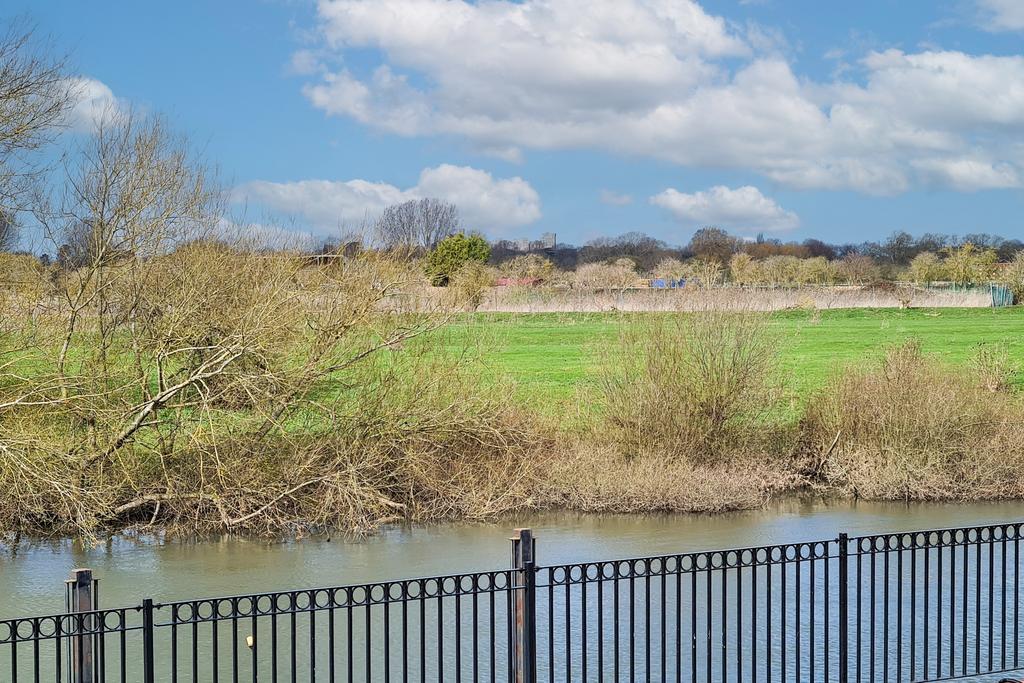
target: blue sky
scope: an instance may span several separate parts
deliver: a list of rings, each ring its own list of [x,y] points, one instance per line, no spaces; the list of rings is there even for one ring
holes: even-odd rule
[[[216,163],[250,213],[290,218],[290,225],[328,236],[372,216],[386,204],[420,196],[438,196],[458,203],[468,226],[495,237],[533,236],[550,230],[569,243],[638,229],[681,244],[702,224],[718,224],[742,235],[763,232],[785,239],[821,238],[841,243],[883,238],[894,231],[959,233],[986,231],[1024,239],[1021,211],[1024,200],[1024,3],[1017,0],[864,0],[853,4],[806,0],[362,0],[139,3],[13,0],[5,5],[5,15],[25,14],[70,57],[74,69],[88,83],[93,105],[130,106],[166,115]]]

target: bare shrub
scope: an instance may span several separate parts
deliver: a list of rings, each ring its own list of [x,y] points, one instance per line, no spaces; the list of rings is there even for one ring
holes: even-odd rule
[[[943,263],[944,273],[951,281],[960,286],[967,286],[986,282],[993,277],[997,269],[998,256],[995,250],[982,248],[970,242],[967,242],[958,247],[949,247],[944,250],[946,255]]]
[[[733,283],[740,285],[750,285],[759,281],[760,277],[760,265],[748,254],[744,252],[738,252],[731,257],[728,264],[729,276]]]
[[[1024,303],[1024,250],[1017,252],[1010,263],[999,273],[999,279],[1010,288],[1014,298],[1014,302],[1018,304]]]
[[[655,277],[673,280],[678,280],[684,277],[688,274],[688,266],[678,258],[670,257],[661,260],[655,267],[652,273]]]
[[[619,259],[614,263],[591,263],[580,266],[575,272],[574,282],[575,286],[585,288],[598,288],[623,289],[631,286],[636,282],[637,274],[635,268],[635,263],[628,259]]]
[[[909,274],[912,281],[918,284],[926,286],[931,285],[933,282],[941,280],[946,276],[945,268],[938,255],[932,252],[921,252],[914,257],[910,264],[909,270]]]
[[[777,351],[762,318],[753,312],[706,311],[632,321],[621,334],[619,344],[605,361],[599,380],[607,423],[619,443],[629,454],[644,455],[654,453],[696,462],[713,462],[750,448],[770,431],[764,421],[779,397],[773,380]]]
[[[801,267],[801,259],[791,255],[773,255],[764,259],[760,264],[760,272],[764,284],[775,286],[793,286],[797,284]]]
[[[695,465],[683,460],[654,455],[626,458],[612,446],[592,442],[565,446],[545,462],[537,500],[544,505],[588,512],[622,513],[687,512],[719,512],[760,507],[766,503],[772,490],[788,486],[787,476],[767,463],[752,459],[724,466]]]
[[[856,254],[848,254],[837,266],[839,276],[847,282],[859,285],[870,284],[881,278],[881,271],[870,257]]]
[[[527,254],[514,257],[501,264],[500,271],[504,276],[516,280],[548,280],[555,272],[554,264],[548,259],[538,254]]]
[[[449,284],[449,296],[469,310],[476,310],[483,303],[488,289],[493,286],[496,278],[494,269],[482,263],[475,261],[470,261],[462,266],[455,274]]]
[[[314,263],[294,255],[261,253],[201,242],[143,262],[110,266],[137,270],[136,275],[110,277],[109,301],[122,301],[121,287],[132,289],[133,310],[117,327],[102,362],[89,348],[103,316],[89,308],[77,327],[87,354],[72,353],[62,373],[42,350],[32,377],[0,384],[0,441],[3,445],[0,484],[12,483],[0,497],[0,529],[92,535],[106,529],[155,523],[187,531],[240,530],[271,533],[329,526],[363,529],[396,517],[419,519],[484,516],[521,502],[530,477],[538,435],[531,421],[507,406],[504,393],[479,383],[475,359],[441,338],[418,344],[415,337],[436,331],[465,303],[451,299],[413,311],[391,309],[388,299],[423,281],[419,270],[405,260],[372,253]]]
[[[701,257],[690,260],[686,264],[686,276],[694,280],[698,286],[705,288],[710,288],[718,285],[723,278],[724,272],[721,263],[714,259]]]
[[[1019,474],[1024,463],[1024,416],[1017,398],[1006,393],[994,393],[964,372],[950,369],[923,354],[918,343],[912,341],[891,350],[880,365],[867,368],[849,368],[809,402],[803,435],[815,461],[812,467],[825,481],[863,497],[891,499],[926,499],[1019,496],[1023,491]]]
[[[481,390],[470,367],[457,359],[429,351],[424,344],[395,355],[379,356],[347,373],[340,390],[318,396],[316,410],[311,405],[284,430],[259,440],[243,434],[219,444],[216,454],[184,459],[185,474],[209,497],[204,501],[161,493],[170,523],[212,529],[235,529],[273,533],[286,529],[346,528],[365,531],[396,519],[427,520],[482,517],[503,512],[521,503],[533,481],[532,466],[537,440],[529,423],[497,395]],[[166,483],[157,479],[154,491],[164,491]]]
[[[12,254],[0,252],[0,297],[5,293],[14,296],[19,296],[27,298],[34,298],[39,296],[41,287],[45,285],[46,269],[39,260],[33,256],[24,254]]]
[[[970,362],[969,367],[977,383],[991,392],[1002,392],[1008,390],[1016,370],[1010,359],[1009,350],[1006,344],[1000,343],[987,343],[979,346]]]

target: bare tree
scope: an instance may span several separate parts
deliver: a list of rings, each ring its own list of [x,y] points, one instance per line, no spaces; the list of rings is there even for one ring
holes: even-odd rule
[[[12,212],[5,210],[0,206],[0,252],[9,252],[15,249],[17,245],[19,236],[18,226]]]
[[[0,491],[0,528],[61,528],[87,534],[102,526],[168,518],[192,527],[228,529],[281,526],[291,517],[328,523],[332,516],[354,514],[383,518],[412,505],[425,467],[450,480],[451,466],[429,459],[449,456],[455,438],[494,454],[505,453],[508,439],[499,402],[489,397],[476,405],[469,391],[446,389],[456,377],[442,370],[449,361],[416,360],[416,354],[398,354],[405,341],[446,325],[475,295],[470,287],[439,299],[431,296],[420,264],[392,254],[358,250],[312,259],[303,251],[265,248],[258,241],[221,230],[223,194],[182,138],[170,134],[161,120],[129,116],[107,117],[65,170],[64,189],[35,209],[37,220],[61,253],[63,267],[41,281],[48,289],[20,309],[39,309],[40,332],[30,345],[0,345]],[[11,316],[0,308],[0,343],[9,318],[13,344],[26,338],[34,319],[9,306]]]
[[[170,133],[161,118],[143,119],[131,113],[117,117],[105,117],[74,160],[66,163],[64,187],[52,202],[40,197],[33,213],[65,266],[56,290],[63,326],[62,341],[57,357],[57,370],[63,377],[68,354],[84,314],[98,322],[98,347],[102,358],[126,312],[138,307],[139,286],[125,286],[139,276],[138,262],[166,253],[175,246],[209,233],[219,223],[223,193],[210,183],[208,170],[189,156],[186,141]]]
[[[690,241],[689,249],[694,255],[708,259],[713,259],[723,263],[727,263],[732,254],[737,250],[738,240],[730,235],[723,229],[712,226],[706,226],[696,231]]]
[[[387,207],[376,223],[376,234],[383,247],[390,249],[430,249],[446,237],[459,231],[461,223],[458,210],[454,204],[437,199],[425,198]]]
[[[41,147],[52,139],[73,100],[74,92],[70,81],[66,78],[63,60],[46,55],[35,38],[33,28],[19,19],[9,23],[0,35],[0,208],[19,209],[19,201],[25,194],[39,167],[28,153]]]

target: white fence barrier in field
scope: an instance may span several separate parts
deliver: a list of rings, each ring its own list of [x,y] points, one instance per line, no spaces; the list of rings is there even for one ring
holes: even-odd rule
[[[635,312],[680,311],[716,309],[734,309],[772,311],[794,309],[896,308],[993,307],[993,295],[989,287],[962,289],[925,288],[906,285],[876,286],[847,286],[828,287],[771,288],[726,286],[710,288],[688,287],[677,289],[635,289],[567,290],[539,287],[496,287],[490,289],[478,311],[521,313],[629,311]]]

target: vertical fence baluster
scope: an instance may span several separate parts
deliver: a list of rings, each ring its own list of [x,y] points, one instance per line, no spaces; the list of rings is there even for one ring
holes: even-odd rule
[[[1020,585],[1019,581],[1020,561],[1020,542],[1021,525],[1017,524],[1014,527],[1014,618],[1014,644],[1013,665],[1016,670],[1019,666],[1019,633],[1020,617],[1019,612],[1020,600],[1019,591]]]
[[[1006,624],[1007,606],[1006,602],[1007,582],[1007,568],[1006,559],[1007,547],[1006,526],[1001,529],[1001,551],[1000,555],[1001,561],[1000,593],[1001,603],[1001,669],[1006,670]]]
[[[871,543],[871,549],[869,555],[869,589],[868,593],[869,601],[869,620],[870,624],[869,631],[869,680],[875,681],[876,657],[876,555],[877,547],[873,537]]]
[[[580,597],[581,617],[581,629],[582,633],[580,641],[581,645],[581,679],[585,681],[588,680],[588,616],[587,589],[586,591],[588,565],[584,564],[581,568]]]
[[[787,547],[784,546],[781,561],[780,573],[781,575],[780,605],[781,627],[781,649],[780,654],[781,676],[782,681],[787,681],[788,656],[788,621],[787,580],[787,564],[788,560],[787,551]]]
[[[950,543],[949,582],[950,589],[949,604],[949,675],[952,677],[956,675],[955,669],[956,653],[956,644],[955,640],[956,636],[955,622],[956,616],[955,604],[956,586],[956,539],[955,534],[951,534]]]
[[[903,537],[901,536],[898,544],[897,557],[897,666],[897,683],[901,683],[903,679],[903,647],[904,643],[903,636],[903,586],[904,582],[903,569],[904,565],[903,561],[904,551]]]
[[[848,663],[849,656],[848,649],[848,610],[849,588],[848,565],[848,537],[846,533],[840,533],[838,540],[838,555],[839,559],[838,574],[839,585],[838,590],[838,622],[839,639],[838,643],[839,659],[838,665],[839,671],[839,683],[848,683],[849,678]]]
[[[676,556],[675,589],[675,656],[676,683],[681,683],[682,679],[682,598],[681,594],[682,586],[682,556]]]
[[[751,655],[750,659],[751,667],[751,683],[757,683],[758,664],[757,651],[757,612],[757,580],[758,554],[756,550],[752,552],[751,579],[751,611],[750,615],[751,633]]]
[[[969,548],[967,531],[964,531],[962,538],[963,545],[962,562],[962,567],[961,626],[961,676],[966,676],[968,673],[968,606],[969,582],[968,578],[969,572]]]
[[[154,602],[150,599],[145,599],[142,604],[143,626],[142,632],[143,644],[143,679],[144,683],[155,683],[155,664],[154,641],[155,634],[154,619]]]
[[[993,671],[994,665],[994,639],[993,635],[994,623],[994,550],[993,532],[989,528],[988,541],[988,609],[987,613],[988,621],[988,628],[987,632],[988,644],[988,669]]]
[[[773,566],[770,561],[771,557],[772,549],[769,549],[767,553],[768,561],[765,566],[766,572],[766,610],[765,614],[766,620],[765,648],[766,652],[766,679],[767,683],[771,683],[772,679],[773,648],[772,627],[773,620],[772,597],[772,586]]]
[[[887,537],[883,558],[883,639],[883,668],[884,676],[888,678],[889,670],[889,632],[890,612],[889,608],[890,602],[890,563],[888,539]]]
[[[691,563],[691,586],[690,595],[691,617],[691,682],[697,683],[698,659],[698,639],[697,632],[698,628],[697,605],[697,579],[696,556],[692,556]]]
[[[635,683],[636,679],[635,671],[636,665],[635,631],[636,613],[635,578],[635,563],[630,561],[628,570],[629,602],[629,657],[630,683]]]

